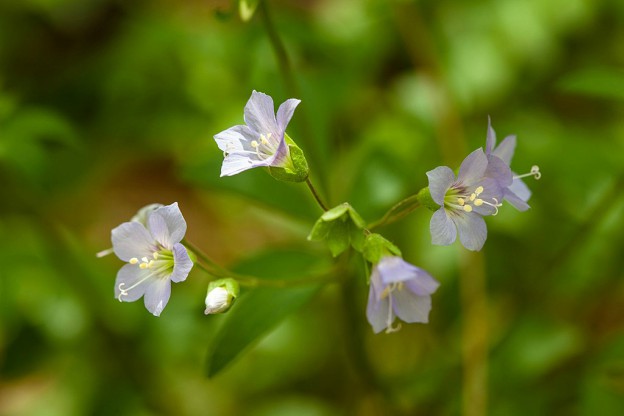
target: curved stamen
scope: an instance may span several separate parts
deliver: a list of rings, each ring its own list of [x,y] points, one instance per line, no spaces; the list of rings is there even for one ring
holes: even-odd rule
[[[480,199],[479,198],[476,202],[475,200],[475,205],[479,206],[483,204],[493,207],[496,211],[490,215],[494,216],[497,215],[499,211],[498,207],[502,206],[502,203],[499,203],[498,199],[493,197],[494,198],[492,198],[494,202],[493,204],[487,201]]]
[[[533,176],[535,180],[539,180],[541,177],[541,173],[538,165],[535,165],[531,167],[530,173],[528,173],[520,175],[513,176],[513,179],[517,179],[526,177]]]

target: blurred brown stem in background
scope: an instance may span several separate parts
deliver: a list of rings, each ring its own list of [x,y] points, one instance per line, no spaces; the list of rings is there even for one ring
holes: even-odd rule
[[[459,280],[461,307],[463,317],[462,350],[463,381],[462,386],[462,414],[466,416],[479,416],[487,414],[488,398],[487,390],[488,346],[488,323],[486,282],[483,253],[477,252],[464,252],[463,247],[459,263]],[[437,93],[431,103],[437,117],[433,120],[435,124],[436,138],[442,159],[448,166],[457,166],[467,153],[467,144],[464,138],[461,117],[458,113],[439,66],[439,55],[425,22],[417,6],[411,3],[395,3],[395,18],[399,32],[416,71],[430,79],[435,85]]]

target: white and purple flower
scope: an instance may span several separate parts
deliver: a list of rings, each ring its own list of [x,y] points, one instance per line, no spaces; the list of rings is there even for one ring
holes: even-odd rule
[[[171,293],[171,281],[180,282],[186,279],[193,265],[185,247],[180,242],[185,234],[187,226],[176,202],[167,206],[160,207],[147,212],[147,221],[145,225],[137,221],[126,222],[113,229],[111,234],[114,253],[122,260],[128,262],[118,271],[115,286],[115,295],[119,301],[133,302],[144,296],[145,307],[155,316],[159,316],[167,304]]]
[[[300,100],[296,99],[289,99],[280,105],[276,116],[274,112],[274,104],[272,98],[265,94],[254,90],[244,109],[244,118],[246,125],[238,125],[216,134],[214,138],[219,148],[224,154],[224,159],[221,171],[221,176],[231,176],[255,167],[279,167],[293,169],[293,164],[290,155],[290,150],[285,138],[285,130]]]
[[[429,179],[429,191],[432,199],[440,208],[433,214],[430,224],[430,230],[433,244],[440,245],[448,245],[454,242],[458,232],[461,243],[469,250],[477,251],[481,249],[487,237],[487,230],[483,216],[497,214],[504,195],[504,191],[512,182],[512,175],[510,169],[502,160],[495,156],[488,158],[480,147],[467,156],[461,164],[457,178],[449,167],[441,166],[426,173]]]
[[[533,166],[529,174],[517,175],[512,172],[513,178],[512,183],[503,190],[503,198],[513,206],[520,211],[525,211],[531,207],[526,203],[531,196],[531,192],[527,186],[522,180],[523,177],[532,176],[538,180],[541,176],[538,166]],[[515,150],[516,142],[516,136],[512,135],[506,136],[497,148],[496,143],[496,134],[491,125],[490,119],[488,117],[488,127],[486,141],[486,148],[485,152],[489,160],[495,157],[501,160],[509,167]]]
[[[400,325],[394,326],[394,322],[397,317],[405,322],[410,323],[418,322],[427,324],[431,305],[431,295],[437,290],[439,283],[425,271],[404,261],[400,256],[384,256],[374,267],[371,275],[369,296],[367,310],[367,318],[376,334],[385,329],[387,334],[400,329]]]

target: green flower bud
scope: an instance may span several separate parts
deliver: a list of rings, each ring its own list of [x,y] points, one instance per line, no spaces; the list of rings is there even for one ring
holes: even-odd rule
[[[333,256],[335,257],[343,252],[351,245],[356,251],[362,251],[364,243],[364,231],[366,224],[359,214],[346,202],[327,211],[317,220],[308,237],[308,240],[315,241],[325,241]]]

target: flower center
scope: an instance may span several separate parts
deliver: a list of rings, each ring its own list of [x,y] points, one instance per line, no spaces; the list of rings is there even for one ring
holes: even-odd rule
[[[479,207],[483,205],[492,206],[495,210],[493,216],[498,214],[498,208],[503,204],[499,202],[497,198],[491,198],[491,202],[479,196],[485,191],[483,186],[479,186],[470,194],[464,191],[463,192],[456,188],[455,187],[455,192],[449,192],[445,197],[445,205],[452,209],[458,210],[462,210],[466,212],[472,212],[475,206]]]
[[[249,144],[255,149],[256,153],[260,159],[265,159],[273,155],[277,150],[276,143],[270,141],[272,134],[267,132],[267,135],[261,134],[258,141],[254,140]]]
[[[125,283],[120,283],[118,287],[120,293],[117,299],[121,302],[123,296],[128,296],[128,292],[155,275],[168,275],[172,273],[174,265],[174,259],[172,251],[167,249],[162,248],[152,253],[152,258],[144,257],[140,259],[136,258],[132,258],[127,262],[132,265],[137,265],[141,270],[145,270],[149,269],[150,272],[145,275],[145,276],[128,288],[124,288]]]

